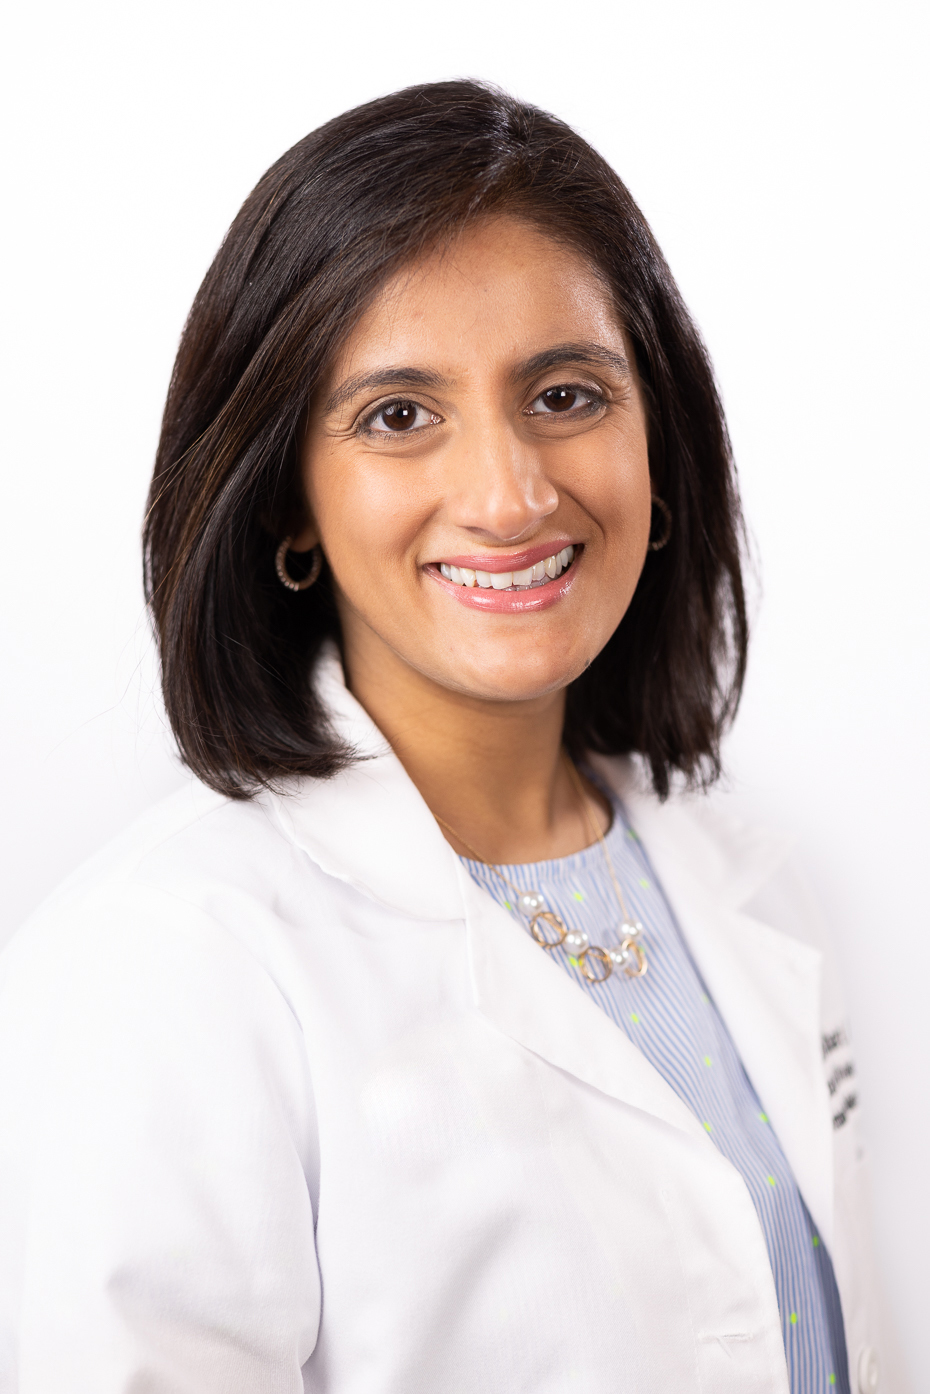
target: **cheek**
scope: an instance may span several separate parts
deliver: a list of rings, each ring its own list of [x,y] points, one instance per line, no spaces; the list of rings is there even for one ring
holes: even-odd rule
[[[333,452],[321,451],[309,453],[306,471],[308,500],[321,535],[321,542],[338,580],[344,566],[363,571],[375,563],[404,553],[417,534],[425,513],[422,489],[417,489],[414,468],[398,468],[397,462],[352,460]]]
[[[599,450],[579,457],[576,463],[577,497],[583,508],[598,524],[607,554],[614,563],[621,557],[629,564],[641,566],[648,540],[651,515],[651,487],[647,444],[644,432],[619,431],[608,434]]]
[[[651,526],[651,483],[648,466],[648,460],[645,456],[633,479],[627,481],[623,493],[622,514],[622,539],[625,550],[636,560],[637,570],[641,568],[644,560]]]

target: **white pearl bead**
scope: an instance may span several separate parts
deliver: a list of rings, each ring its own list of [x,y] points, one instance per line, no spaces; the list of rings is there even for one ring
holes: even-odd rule
[[[589,937],[585,931],[578,929],[573,929],[568,932],[562,942],[562,947],[571,957],[578,958],[589,946]]]
[[[608,955],[615,969],[623,969],[627,966],[630,956],[628,951],[619,946],[608,949]]]
[[[521,913],[529,917],[541,911],[545,908],[545,898],[541,893],[534,891],[522,893],[518,899],[518,907]]]
[[[637,921],[633,922],[626,920],[621,926],[619,932],[621,937],[635,937],[639,935],[643,932],[643,927],[641,923]]]

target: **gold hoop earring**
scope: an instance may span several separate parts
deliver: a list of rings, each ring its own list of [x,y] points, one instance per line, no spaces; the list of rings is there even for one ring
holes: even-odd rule
[[[663,515],[664,523],[664,529],[662,534],[658,539],[648,541],[648,551],[658,551],[666,546],[670,538],[672,530],[672,513],[665,501],[659,497],[653,496],[651,500],[652,505],[658,507]]]
[[[286,570],[286,556],[292,541],[292,537],[287,537],[280,543],[275,555],[275,568],[278,578],[283,586],[294,592],[302,591],[312,586],[318,579],[322,566],[322,552],[318,545],[312,548],[313,558],[310,571],[304,579],[299,581],[293,579]]]

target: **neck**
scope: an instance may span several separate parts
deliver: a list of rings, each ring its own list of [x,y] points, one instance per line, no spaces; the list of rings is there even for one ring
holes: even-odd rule
[[[502,702],[487,701],[445,688],[413,669],[383,647],[375,652],[346,652],[346,678],[351,691],[385,736],[431,810],[447,826],[442,829],[457,851],[496,863],[520,863],[567,855],[590,844],[593,834],[561,748],[565,706],[564,689],[526,701]],[[604,829],[610,821],[602,800],[587,787],[588,813]]]

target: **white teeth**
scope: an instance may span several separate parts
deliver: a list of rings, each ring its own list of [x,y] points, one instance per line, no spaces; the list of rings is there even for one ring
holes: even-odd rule
[[[557,578],[572,561],[575,554],[574,546],[570,545],[528,568],[511,572],[491,572],[456,566],[444,562],[439,564],[440,573],[454,584],[487,589],[506,590],[516,587],[524,588]]]

